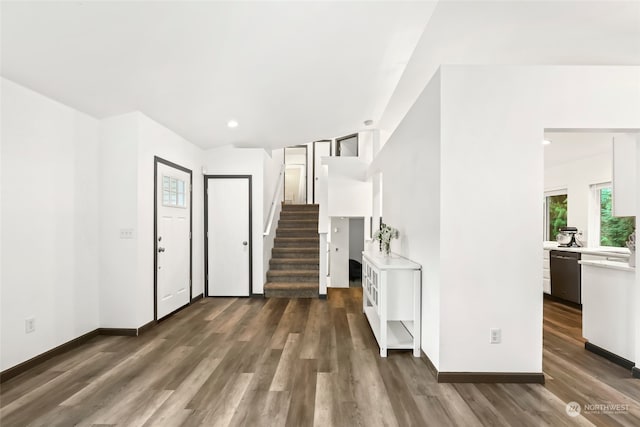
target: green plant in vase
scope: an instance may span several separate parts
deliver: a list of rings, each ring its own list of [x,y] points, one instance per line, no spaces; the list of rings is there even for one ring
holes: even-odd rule
[[[375,232],[373,236],[374,239],[380,241],[380,250],[386,255],[384,256],[389,256],[390,252],[390,243],[392,238],[398,238],[399,234],[398,230],[386,224],[382,223],[381,222],[380,229]]]

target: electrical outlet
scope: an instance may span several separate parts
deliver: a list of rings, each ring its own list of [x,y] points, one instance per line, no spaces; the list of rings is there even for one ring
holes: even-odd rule
[[[493,344],[499,344],[501,341],[501,329],[497,328],[491,328],[490,331],[490,343]]]
[[[133,239],[134,230],[129,228],[130,229],[120,229],[120,239]]]
[[[35,331],[35,318],[29,318],[25,319],[25,333],[31,333]]]

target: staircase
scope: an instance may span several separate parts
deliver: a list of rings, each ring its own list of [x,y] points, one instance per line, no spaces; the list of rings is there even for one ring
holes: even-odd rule
[[[306,298],[319,298],[319,262],[318,205],[303,205],[283,204],[274,241],[269,271],[267,273],[267,282],[264,287],[265,297]]]

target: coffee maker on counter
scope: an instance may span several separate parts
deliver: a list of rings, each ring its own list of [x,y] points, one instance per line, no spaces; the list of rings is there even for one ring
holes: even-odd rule
[[[576,234],[578,234],[578,229],[575,227],[560,227],[557,236],[557,240],[559,244],[558,247],[580,247],[582,246],[578,240],[576,240]]]

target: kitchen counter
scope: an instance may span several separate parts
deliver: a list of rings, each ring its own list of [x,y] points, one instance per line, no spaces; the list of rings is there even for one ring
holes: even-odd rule
[[[582,305],[583,337],[589,341],[585,348],[598,352],[601,348],[619,357],[614,362],[625,366],[630,367],[635,360],[635,339],[634,335],[635,313],[634,304],[635,268],[629,267],[626,262],[603,260],[582,260]],[[620,358],[624,359],[621,364]]]
[[[584,255],[591,255],[611,258],[628,259],[630,255],[630,251],[626,248],[612,248],[592,247],[594,248],[586,247],[559,247],[556,242],[544,242],[543,246],[544,250],[555,250],[580,253]]]
[[[629,266],[627,262],[616,261],[606,260],[581,260],[578,264],[597,267],[613,269],[634,272],[635,268]]]

